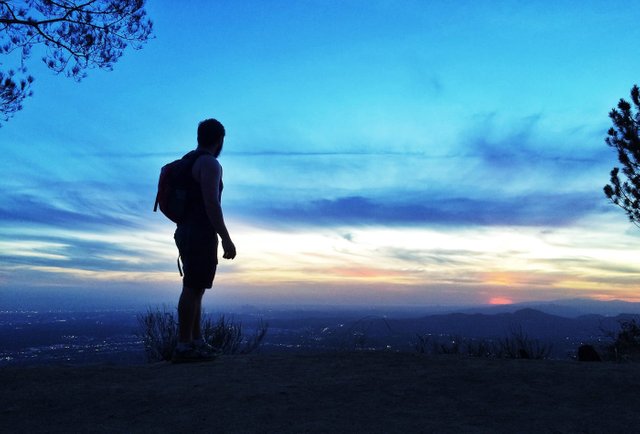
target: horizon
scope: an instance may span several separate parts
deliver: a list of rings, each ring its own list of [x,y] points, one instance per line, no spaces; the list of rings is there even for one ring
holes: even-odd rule
[[[220,160],[224,168],[223,210],[239,255],[233,262],[221,259],[213,289],[204,296],[206,305],[464,306],[501,305],[569,299],[640,301],[637,283],[640,277],[640,231],[601,192],[618,158],[603,140],[611,124],[608,113],[639,79],[640,62],[618,39],[622,30],[629,41],[640,37],[634,18],[640,14],[640,4],[592,2],[527,5],[511,0],[496,6],[464,1],[452,6],[445,1],[392,3],[355,1],[347,4],[303,3],[184,4],[150,3],[146,7],[156,35],[139,50],[127,50],[111,71],[91,70],[81,83],[51,73],[41,63],[36,49],[28,67],[35,77],[34,94],[0,130],[4,182],[0,189],[0,306],[55,303],[73,305],[177,302],[181,284],[171,222],[152,210],[160,167],[194,148],[197,122],[213,116],[225,124],[227,135]]]
[[[569,317],[594,314],[606,316],[615,316],[627,314],[640,314],[640,302],[627,301],[618,299],[606,300],[596,300],[588,298],[529,301],[504,304],[426,304],[422,305],[380,304],[375,305],[334,303],[312,304],[281,303],[277,304],[251,303],[220,303],[214,299],[203,301],[203,313],[218,315],[273,315],[298,313],[302,315],[318,313],[325,314],[367,313],[392,317],[408,317],[430,315],[467,313],[472,314],[482,313],[489,315],[503,313],[512,313],[530,309],[552,315]],[[0,310],[0,314],[27,313],[83,313],[134,312],[141,313],[158,309],[171,311],[177,309],[177,301],[169,298],[146,302],[140,299],[117,299],[107,302],[103,299],[92,299],[83,298],[72,302],[73,298],[63,295],[37,300],[33,297],[22,300],[14,300],[3,304]]]

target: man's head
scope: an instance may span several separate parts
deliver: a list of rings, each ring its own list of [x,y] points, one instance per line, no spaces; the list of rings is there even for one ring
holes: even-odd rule
[[[223,125],[215,119],[206,119],[199,123],[197,131],[198,148],[207,148],[213,150],[216,156],[216,157],[220,154],[225,134],[225,130]]]

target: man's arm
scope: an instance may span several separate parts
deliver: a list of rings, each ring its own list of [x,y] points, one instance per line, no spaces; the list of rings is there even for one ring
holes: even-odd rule
[[[224,252],[223,257],[227,259],[233,259],[236,255],[236,251],[225,224],[221,205],[219,199],[219,187],[222,174],[222,169],[218,161],[212,156],[204,155],[198,159],[196,170],[194,170],[196,177],[200,184],[206,213],[216,232],[220,235]]]

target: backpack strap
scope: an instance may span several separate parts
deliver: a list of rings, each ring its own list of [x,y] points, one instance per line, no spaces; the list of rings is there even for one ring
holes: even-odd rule
[[[188,158],[192,161],[188,164],[188,168],[189,174],[191,174],[193,169],[193,167],[196,162],[201,156],[207,154],[211,154],[207,151],[202,150],[198,149],[195,149],[184,155],[183,158]]]
[[[183,277],[183,273],[182,268],[180,264],[181,256],[179,255],[177,259],[177,265],[179,272],[180,276]]]

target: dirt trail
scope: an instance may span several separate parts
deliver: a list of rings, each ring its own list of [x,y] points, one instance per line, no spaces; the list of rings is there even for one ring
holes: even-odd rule
[[[414,354],[375,353],[331,353],[315,355],[259,355],[223,357],[211,363],[176,365],[162,363],[144,366],[14,367],[0,369],[0,432],[167,432],[293,433],[310,432],[546,432],[565,433],[632,432],[638,428],[639,414],[640,366],[633,364],[624,365],[562,361],[492,360],[455,357],[425,357]]]

